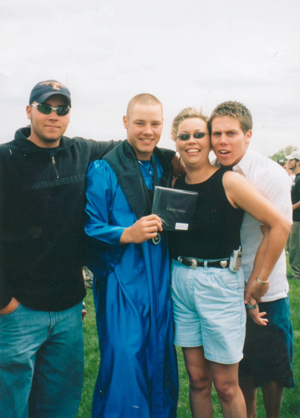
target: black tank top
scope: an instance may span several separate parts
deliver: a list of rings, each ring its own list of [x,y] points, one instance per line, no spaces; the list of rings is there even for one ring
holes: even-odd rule
[[[231,205],[226,196],[222,181],[223,176],[226,170],[221,168],[212,175],[209,179],[202,183],[194,184],[186,184],[184,175],[176,181],[174,188],[179,189],[199,192],[195,220],[189,231],[177,231],[170,233],[169,237],[171,256],[175,259],[179,256],[193,257],[203,259],[219,259],[231,257],[232,251],[238,249],[240,245],[240,232],[244,211],[240,209],[236,209]]]

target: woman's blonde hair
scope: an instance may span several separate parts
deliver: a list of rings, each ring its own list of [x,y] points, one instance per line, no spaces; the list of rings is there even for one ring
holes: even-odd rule
[[[172,123],[171,132],[171,139],[175,142],[176,142],[179,125],[185,120],[187,119],[196,118],[203,120],[206,124],[208,127],[208,120],[209,120],[207,116],[203,115],[202,110],[198,111],[194,108],[193,107],[189,107],[184,109],[174,118],[174,119]]]

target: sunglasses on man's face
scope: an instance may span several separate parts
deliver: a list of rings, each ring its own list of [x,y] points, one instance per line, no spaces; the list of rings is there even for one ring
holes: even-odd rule
[[[56,107],[53,107],[48,104],[45,104],[33,103],[32,106],[36,107],[40,113],[48,115],[53,111],[55,111],[58,116],[64,116],[68,114],[70,110],[70,107],[64,105]]]
[[[189,140],[192,135],[195,139],[199,139],[204,138],[205,135],[210,135],[207,133],[200,132],[196,132],[193,134],[182,134],[177,137],[178,138],[183,141],[185,141]]]

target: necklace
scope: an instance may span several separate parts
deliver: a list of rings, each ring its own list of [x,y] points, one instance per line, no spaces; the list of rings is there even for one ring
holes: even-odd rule
[[[144,161],[145,164],[144,164],[139,160],[138,159],[138,163],[148,172],[151,177],[153,173],[152,170],[151,160],[148,161]]]

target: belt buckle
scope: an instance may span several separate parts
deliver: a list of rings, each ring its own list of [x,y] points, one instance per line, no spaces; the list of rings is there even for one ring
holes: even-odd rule
[[[189,266],[193,269],[196,269],[198,265],[197,262],[197,260],[195,259],[189,259],[190,263],[191,261],[191,266]]]

